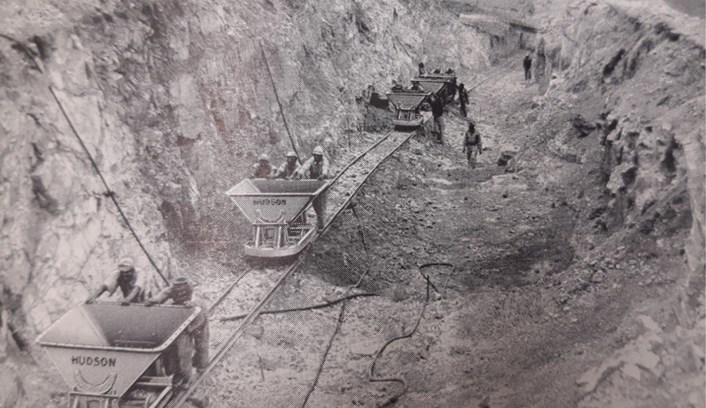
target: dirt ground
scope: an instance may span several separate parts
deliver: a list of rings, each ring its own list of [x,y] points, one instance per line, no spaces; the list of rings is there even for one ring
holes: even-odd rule
[[[471,114],[484,138],[484,151],[477,169],[469,169],[460,148],[465,122],[451,106],[447,115],[447,146],[440,146],[419,135],[381,167],[325,237],[316,242],[303,267],[276,296],[271,309],[322,303],[356,292],[378,294],[348,301],[316,386],[305,405],[312,407],[353,406],[375,407],[390,404],[407,407],[542,407],[599,406],[604,383],[619,383],[629,404],[612,394],[613,406],[665,407],[674,402],[658,385],[666,373],[644,362],[665,354],[669,348],[639,347],[642,339],[673,328],[677,314],[668,304],[682,260],[679,252],[689,226],[688,215],[657,226],[659,239],[630,229],[610,231],[592,221],[603,197],[600,185],[600,159],[583,165],[571,154],[551,147],[555,135],[565,129],[561,111],[567,101],[549,100],[537,108],[537,85],[523,82],[520,68],[511,64],[497,78],[472,91]],[[326,309],[261,317],[210,381],[210,389],[196,398],[213,406],[301,406],[313,382],[342,310],[340,304]],[[391,338],[410,333],[424,307],[419,326],[412,336],[391,344],[379,358],[374,376],[404,379],[406,393],[394,400],[403,388],[400,382],[370,382],[370,369],[377,351]],[[517,172],[508,172],[496,163],[502,151],[517,152]],[[569,139],[568,147],[599,153],[597,138]],[[638,367],[636,377],[612,375],[626,367]],[[425,274],[430,279],[430,298],[427,303]],[[418,268],[425,263],[449,263],[426,268]],[[633,354],[623,352],[627,346],[638,348]],[[585,110],[591,112],[592,101],[584,101]]]

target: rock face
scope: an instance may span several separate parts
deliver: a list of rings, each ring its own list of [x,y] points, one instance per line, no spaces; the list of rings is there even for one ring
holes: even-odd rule
[[[617,1],[604,5],[583,5],[576,3],[567,6],[567,14],[575,16],[571,25],[560,33],[547,36],[546,49],[551,49],[556,58],[550,65],[561,71],[567,89],[579,95],[600,94],[604,102],[597,109],[577,102],[575,110],[592,112],[596,117],[573,116],[570,123],[583,136],[595,137],[605,146],[603,160],[607,191],[611,198],[606,216],[613,225],[635,225],[648,235],[656,222],[672,220],[676,214],[692,214],[686,221],[693,225],[690,241],[685,248],[690,269],[693,273],[687,281],[695,279],[702,274],[704,266],[704,156],[704,48],[701,40],[688,30],[699,23],[697,18],[679,17],[683,25],[677,28],[658,16],[664,10],[644,9]]]
[[[469,72],[471,66],[456,66],[460,55],[473,55],[478,64],[487,61],[488,38],[450,19],[448,13],[422,2],[360,1],[249,2],[236,4],[218,0],[178,2],[159,1],[142,4],[124,1],[106,1],[99,10],[81,1],[57,2],[28,6],[12,0],[0,18],[10,39],[0,38],[0,60],[3,78],[0,93],[2,232],[0,236],[0,259],[4,266],[0,282],[7,294],[22,296],[13,314],[29,339],[73,304],[85,298],[90,288],[101,282],[120,256],[131,255],[144,270],[153,270],[129,233],[85,153],[48,89],[52,86],[75,127],[138,235],[167,277],[181,273],[171,256],[175,247],[199,247],[200,241],[241,240],[249,234],[249,226],[236,214],[223,192],[247,174],[252,161],[263,151],[276,158],[291,149],[265,63],[269,66],[295,142],[303,155],[321,143],[335,161],[343,132],[357,129],[364,123],[366,90],[385,90],[393,80],[405,83],[415,73],[417,62]],[[458,46],[441,46],[451,37]]]

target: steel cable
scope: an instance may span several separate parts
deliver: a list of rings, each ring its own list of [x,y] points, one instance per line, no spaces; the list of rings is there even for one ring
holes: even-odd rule
[[[141,241],[122,209],[115,196],[115,192],[111,190],[108,184],[94,159],[72,122],[59,98],[51,85],[47,85],[49,90],[57,104],[62,114],[83,150],[86,154],[92,166],[96,172],[106,190],[103,194],[111,199],[127,227],[150,262],[164,282],[168,285],[169,283],[167,279],[163,274]],[[5,34],[0,34],[1,37],[17,44],[22,50],[33,62],[36,68],[43,74],[45,73],[40,63],[36,60],[35,56],[29,48],[19,41]]]

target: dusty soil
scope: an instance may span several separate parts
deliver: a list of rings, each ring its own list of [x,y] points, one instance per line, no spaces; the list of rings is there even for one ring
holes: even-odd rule
[[[474,118],[486,140],[478,169],[468,169],[460,148],[465,123],[451,106],[447,118],[448,145],[442,147],[419,135],[381,167],[326,236],[317,241],[304,266],[279,293],[272,309],[315,304],[342,297],[364,275],[358,291],[380,295],[349,300],[317,385],[306,406],[314,407],[349,406],[381,406],[402,389],[398,382],[369,383],[369,369],[379,348],[390,338],[411,331],[426,300],[425,273],[434,286],[419,327],[413,336],[390,345],[377,364],[375,376],[403,378],[408,387],[396,406],[421,407],[528,406],[545,407],[594,406],[603,382],[625,380],[613,372],[620,367],[640,367],[636,378],[628,378],[625,388],[637,390],[614,406],[669,407],[674,397],[658,387],[665,372],[644,363],[654,357],[663,358],[665,350],[648,347],[627,355],[619,350],[674,327],[677,316],[668,303],[683,259],[680,252],[690,224],[689,216],[675,217],[656,226],[655,234],[671,238],[657,240],[636,230],[607,231],[600,223],[591,224],[602,199],[600,161],[579,164],[574,156],[558,152],[549,146],[555,133],[566,129],[560,112],[567,101],[557,100],[536,107],[537,86],[523,83],[518,69],[507,69],[474,91],[472,107],[483,105],[482,116]],[[196,398],[210,401],[211,406],[301,406],[336,327],[341,305],[322,310],[261,317],[211,381],[211,389]],[[518,172],[508,173],[495,163],[502,151],[519,151]],[[567,144],[598,152],[601,138],[567,138]],[[436,266],[419,270],[422,264],[431,262],[450,263],[454,267]],[[596,104],[588,99],[583,105],[587,116]],[[657,389],[645,393],[645,383]],[[684,403],[695,396],[680,396]]]

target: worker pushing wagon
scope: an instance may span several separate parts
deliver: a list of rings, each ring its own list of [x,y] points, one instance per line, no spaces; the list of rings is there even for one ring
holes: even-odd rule
[[[192,366],[196,368],[199,375],[207,368],[209,360],[209,341],[208,308],[202,301],[193,298],[193,287],[186,278],[176,278],[171,285],[153,298],[149,299],[144,303],[148,306],[164,303],[171,300],[174,305],[181,305],[189,307],[197,306],[201,309],[199,313],[176,342],[166,352],[165,364],[167,372],[174,375],[173,380],[174,385],[183,385],[190,381],[192,370]]]
[[[276,169],[271,165],[269,157],[267,154],[262,154],[259,158],[258,163],[255,163],[252,168],[252,178],[261,179],[259,178],[266,179],[274,178],[276,171]]]
[[[329,163],[328,159],[324,157],[324,149],[320,146],[316,146],[313,151],[312,157],[307,160],[296,173],[297,174],[295,178],[301,178],[317,180],[324,180],[329,178]],[[315,198],[314,199],[312,205],[317,217],[317,228],[320,232],[324,227],[324,221],[326,205],[326,192],[324,191]]]
[[[291,151],[286,154],[286,162],[284,163],[277,169],[275,178],[288,180],[292,180],[301,166],[299,163],[299,158],[295,151]]]
[[[108,277],[88,298],[85,303],[89,304],[92,303],[104,293],[109,291],[109,295],[113,295],[119,287],[123,295],[122,305],[128,305],[132,303],[140,303],[144,301],[147,281],[145,272],[140,268],[136,267],[133,258],[126,257],[121,259],[116,270],[111,273]]]

